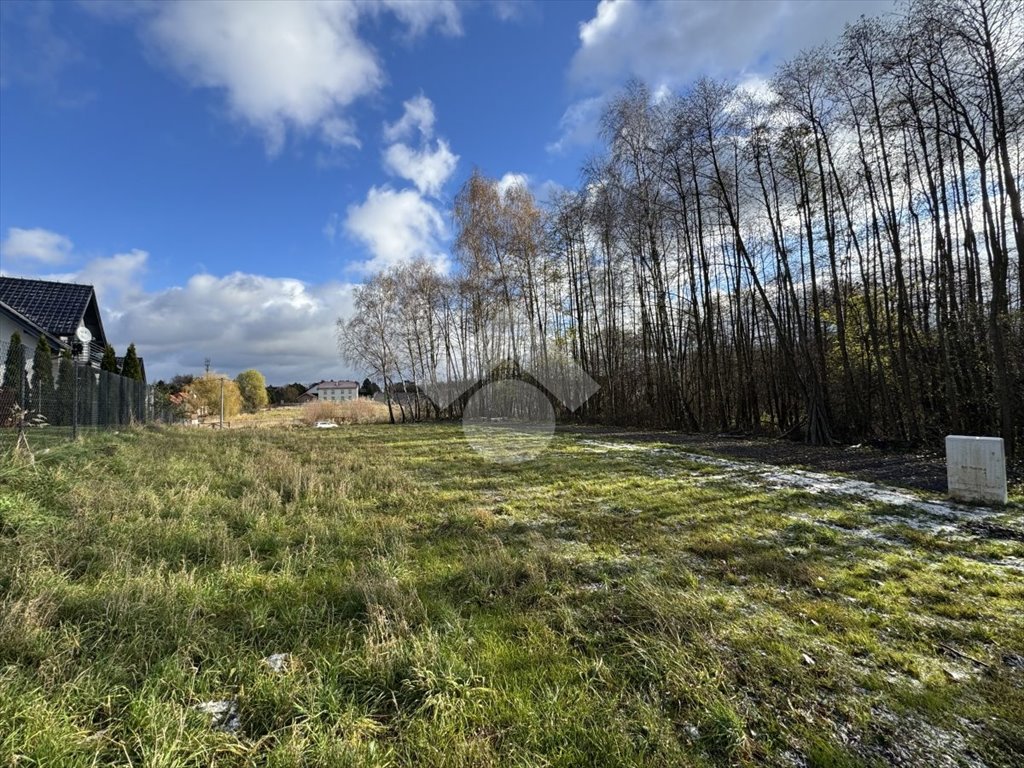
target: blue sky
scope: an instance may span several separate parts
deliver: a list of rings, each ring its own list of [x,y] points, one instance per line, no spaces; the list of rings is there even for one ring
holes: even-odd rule
[[[474,167],[507,183],[526,183],[542,198],[555,188],[577,184],[581,162],[596,150],[595,129],[603,101],[632,76],[658,88],[681,89],[702,74],[758,83],[785,57],[836,36],[848,20],[892,9],[888,0],[719,2],[348,2],[24,3],[0,2],[0,268],[6,274],[52,277],[96,284],[108,334],[119,350],[136,341],[152,378],[200,370],[205,356],[226,374],[257,366],[274,383],[358,375],[339,358],[334,341],[334,320],[350,312],[351,289],[374,269],[419,255],[446,267],[451,234],[451,199]]]

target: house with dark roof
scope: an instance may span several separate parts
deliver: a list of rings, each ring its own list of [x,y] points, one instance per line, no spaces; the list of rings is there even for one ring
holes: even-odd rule
[[[90,285],[0,276],[0,340],[7,341],[13,331],[21,333],[23,343],[30,348],[36,344],[40,335],[45,336],[55,352],[70,348],[76,340],[76,332],[83,327],[89,330],[92,338],[84,352],[83,358],[98,367],[107,343],[94,288]]]
[[[30,346],[36,343],[40,336],[45,337],[50,347],[54,351],[55,355],[71,347],[58,337],[54,335],[0,300],[0,343],[6,343],[14,332],[18,332],[24,342]]]

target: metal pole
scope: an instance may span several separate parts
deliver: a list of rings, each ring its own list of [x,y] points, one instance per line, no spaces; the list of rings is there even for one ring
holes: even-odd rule
[[[220,428],[222,431],[224,424],[224,380],[223,376],[220,380]]]

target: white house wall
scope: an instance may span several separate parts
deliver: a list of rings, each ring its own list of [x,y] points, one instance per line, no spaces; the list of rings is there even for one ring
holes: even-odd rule
[[[358,399],[358,389],[354,388],[348,388],[344,389],[338,388],[326,388],[321,386],[317,393],[319,401],[338,402]]]
[[[5,346],[9,343],[11,336],[14,332],[18,332],[21,337],[23,346],[32,351],[38,342],[39,334],[30,331],[14,321],[4,312],[0,312],[0,340]]]
[[[0,312],[0,348],[4,349],[0,359],[0,381],[2,379],[5,369],[6,354],[12,333],[17,332],[21,335],[22,345],[25,350],[25,367],[30,379],[35,346],[38,342],[39,334],[32,332],[10,318],[6,313]]]

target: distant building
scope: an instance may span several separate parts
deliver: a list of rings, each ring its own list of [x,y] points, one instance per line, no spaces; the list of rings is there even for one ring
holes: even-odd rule
[[[301,402],[307,402],[311,400],[330,402],[338,402],[358,399],[359,384],[355,381],[345,380],[324,380],[313,385],[299,398]]]
[[[41,336],[45,336],[56,356],[64,349],[70,349],[75,342],[77,329],[85,327],[90,332],[92,339],[83,351],[82,360],[99,367],[107,343],[93,286],[69,283],[0,276],[0,340],[7,343],[12,332],[17,331],[21,334],[23,345],[31,349]]]

